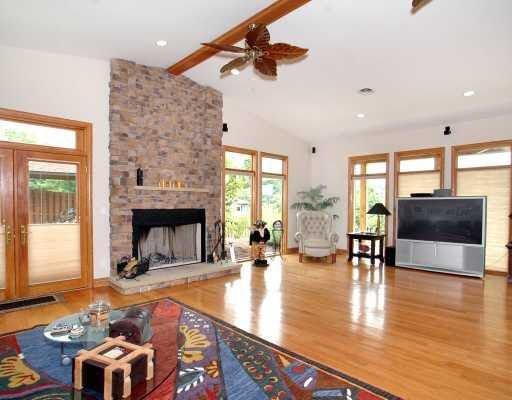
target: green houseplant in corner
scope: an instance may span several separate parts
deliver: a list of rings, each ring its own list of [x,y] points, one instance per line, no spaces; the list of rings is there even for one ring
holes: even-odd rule
[[[322,192],[326,189],[326,185],[319,185],[306,191],[300,191],[296,194],[299,200],[291,205],[291,208],[299,211],[304,210],[321,211],[325,211],[328,209],[333,207],[340,199],[339,197],[325,197]],[[333,214],[333,219],[339,218],[339,215]]]

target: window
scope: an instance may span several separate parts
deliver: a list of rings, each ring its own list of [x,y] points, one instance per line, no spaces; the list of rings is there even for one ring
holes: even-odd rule
[[[487,196],[487,213],[486,262],[486,270],[506,271],[508,264],[508,253],[505,245],[510,241],[510,220],[512,187],[511,186],[511,165],[512,141],[504,141],[452,147],[452,177],[454,193],[458,196]]]
[[[377,215],[367,215],[367,211],[376,203],[382,203],[386,206],[387,192],[388,166],[388,154],[379,154],[377,155],[349,157],[349,216],[348,218],[350,231],[375,231],[377,226]],[[381,229],[387,226],[381,225]],[[385,221],[381,218],[381,222]]]
[[[233,243],[237,259],[246,259],[250,257],[250,249],[248,245],[248,241],[251,224],[254,222],[256,214],[256,177],[257,153],[249,150],[232,148],[224,150],[224,185],[223,189],[224,197],[224,218],[225,226],[226,244]]]
[[[277,244],[283,244],[287,239],[287,235],[286,228],[284,231],[274,230],[273,223],[280,220],[284,227],[288,226],[284,223],[287,219],[287,204],[286,193],[287,179],[287,158],[282,156],[260,153],[261,161],[261,169],[260,180],[261,184],[260,197],[260,213],[261,219],[267,222],[271,235],[271,240],[268,242],[267,253],[274,253],[277,249]]]
[[[225,151],[225,166],[227,169],[242,170],[249,171],[253,171],[254,159],[253,161],[254,154],[250,153],[242,153],[231,151]]]
[[[275,250],[274,241],[281,241],[283,246],[286,246],[287,206],[287,157],[278,155],[258,152],[246,149],[224,146],[224,205],[223,209],[227,244],[233,243],[237,259],[250,259],[250,249],[248,242],[251,225],[258,219],[263,219],[271,233],[271,239],[268,243],[268,252]],[[272,232],[272,223],[278,220],[282,221],[285,228],[283,232]]]
[[[413,193],[432,193],[435,189],[439,189],[443,187],[444,167],[444,148],[427,149],[399,152],[395,153],[395,197],[408,197]]]
[[[12,142],[14,143],[29,144],[70,149],[76,149],[76,130],[65,129],[47,126],[37,125],[14,121],[0,119],[0,141]]]

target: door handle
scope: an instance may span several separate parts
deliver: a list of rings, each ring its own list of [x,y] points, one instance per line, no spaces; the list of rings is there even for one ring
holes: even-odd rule
[[[5,226],[6,247],[7,246],[9,246],[12,240],[12,234],[11,227],[8,223],[7,225],[5,220],[2,221],[2,222]]]
[[[21,225],[20,228],[20,241],[22,246],[26,245],[27,237],[27,230],[25,225]]]
[[[6,245],[9,246],[12,240],[12,233],[10,225],[6,225],[5,229],[6,241]]]

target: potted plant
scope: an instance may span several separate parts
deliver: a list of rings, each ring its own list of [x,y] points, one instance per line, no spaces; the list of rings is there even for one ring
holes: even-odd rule
[[[335,196],[331,197],[325,197],[322,192],[327,187],[324,185],[319,185],[306,191],[300,191],[296,194],[299,200],[291,205],[291,208],[298,211],[305,210],[320,211],[324,211],[328,209],[333,207],[341,198]],[[333,214],[333,219],[339,218],[339,215]]]

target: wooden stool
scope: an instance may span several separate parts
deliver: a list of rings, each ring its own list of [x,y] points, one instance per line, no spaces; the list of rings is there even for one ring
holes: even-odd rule
[[[126,342],[123,336],[113,338],[107,337],[103,343],[96,347],[90,350],[80,350],[74,361],[74,370],[73,374],[74,388],[81,391],[84,387],[84,380],[87,381],[85,374],[88,369],[103,369],[103,394],[105,400],[112,400],[113,396],[125,398],[130,397],[132,385],[138,384],[137,379],[132,383],[132,375],[141,371],[136,371],[145,357],[145,380],[149,380],[153,379],[154,373],[154,366],[153,362],[154,354],[154,350],[149,342],[142,346]],[[122,381],[122,386],[114,385],[114,381],[118,382],[120,377]],[[114,355],[120,351],[122,352],[117,356]],[[86,389],[88,387],[87,382],[85,382]],[[98,386],[102,386],[100,381]],[[97,386],[92,389],[98,389]]]

